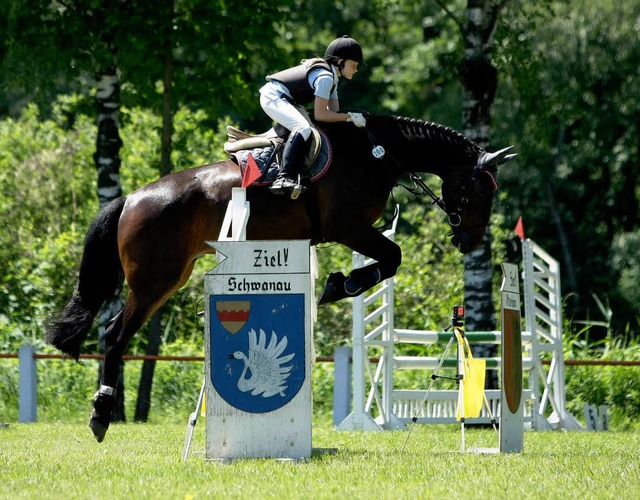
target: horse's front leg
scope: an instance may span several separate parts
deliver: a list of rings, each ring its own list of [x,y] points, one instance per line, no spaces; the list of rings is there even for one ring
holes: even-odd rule
[[[368,227],[366,231],[355,233],[341,242],[356,251],[377,261],[361,268],[355,269],[347,276],[340,272],[330,274],[318,303],[323,304],[334,302],[347,297],[355,297],[368,290],[383,280],[395,275],[402,258],[400,247],[373,228]]]

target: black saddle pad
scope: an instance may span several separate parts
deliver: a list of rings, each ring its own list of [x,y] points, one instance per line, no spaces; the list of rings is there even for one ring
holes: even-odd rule
[[[252,155],[262,175],[251,185],[258,186],[268,186],[275,180],[279,170],[279,159],[277,158],[275,146],[268,146],[239,151],[232,153],[241,169],[243,176],[247,165],[247,161],[250,153]],[[332,160],[332,153],[330,144],[327,137],[321,130],[317,129],[320,134],[321,140],[321,146],[318,156],[314,162],[310,164],[307,161],[304,166],[300,171],[301,178],[309,182],[314,182],[323,176],[329,168]]]

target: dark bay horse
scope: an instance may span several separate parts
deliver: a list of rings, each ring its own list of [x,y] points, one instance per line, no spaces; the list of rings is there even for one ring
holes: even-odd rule
[[[252,212],[247,229],[247,239],[309,239],[314,243],[322,241],[337,242],[377,261],[345,276],[341,273],[331,273],[319,303],[327,303],[358,295],[383,280],[394,275],[401,261],[401,249],[372,226],[382,214],[392,189],[402,175],[418,172],[432,173],[442,179],[442,196],[435,201],[448,214],[453,233],[452,242],[462,253],[470,252],[481,243],[490,216],[497,166],[514,156],[505,152],[488,153],[459,133],[437,124],[400,117],[369,116],[366,129],[358,129],[350,123],[320,125],[332,144],[333,164],[324,176],[308,186],[304,194],[295,201],[285,196],[275,196],[265,187],[249,187],[246,193]],[[87,233],[77,287],[67,306],[46,332],[47,341],[76,360],[99,309],[125,278],[129,289],[124,308],[107,327],[107,345],[101,387],[96,395],[90,425],[97,440],[101,443],[106,433],[115,399],[119,363],[131,338],[160,306],[188,280],[196,260],[202,255],[214,251],[204,241],[217,239],[233,187],[241,185],[241,170],[231,159],[171,174],[107,205],[95,218]],[[382,146],[384,154],[377,159],[372,152],[374,146]]]

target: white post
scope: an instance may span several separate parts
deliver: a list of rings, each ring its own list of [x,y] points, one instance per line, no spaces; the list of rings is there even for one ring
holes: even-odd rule
[[[246,200],[246,188],[232,188],[232,213],[233,211],[232,225],[233,241],[246,241],[246,228],[250,213],[249,205]]]
[[[232,188],[232,199],[228,205],[218,238],[218,241],[246,241],[246,229],[250,213],[250,204],[246,200],[246,188]]]
[[[532,358],[534,362],[534,369],[531,376],[536,399],[534,403],[533,422],[536,429],[546,429],[561,428],[567,430],[579,430],[583,427],[566,409],[563,345],[563,328],[560,271],[559,263],[534,242],[528,239],[523,241],[524,288],[526,328],[532,335]],[[543,352],[551,352],[552,362],[547,371],[542,363]],[[547,404],[551,404],[551,415],[547,417]]]
[[[365,418],[369,416],[366,415],[364,407],[365,397],[365,358],[367,354],[364,344],[364,298],[362,295],[353,299],[353,352],[352,356],[353,386],[353,411],[350,416],[352,421],[352,428],[357,429],[363,429]]]
[[[385,310],[382,321],[385,326],[382,332],[382,354],[383,362],[382,403],[384,414],[386,421],[382,422],[378,418],[377,422],[386,429],[406,429],[406,425],[395,415],[393,406],[394,384],[393,376],[395,348],[394,334],[395,330],[394,317],[394,277],[391,277],[384,281],[383,286],[385,289],[382,299]]]
[[[381,325],[384,325],[381,334],[382,354],[382,403],[381,414],[375,421],[384,429],[390,430],[406,429],[406,425],[394,414],[394,382],[393,377],[395,349],[395,325],[394,318],[395,296],[395,277],[393,276],[383,281],[379,288],[384,291],[381,297],[383,311]],[[396,206],[397,214],[393,221],[391,228],[385,231],[383,235],[394,242],[397,224],[399,217],[399,206]]]
[[[333,422],[336,427],[349,415],[351,406],[351,367],[352,347],[341,346],[336,349],[334,356],[334,383],[333,406]]]

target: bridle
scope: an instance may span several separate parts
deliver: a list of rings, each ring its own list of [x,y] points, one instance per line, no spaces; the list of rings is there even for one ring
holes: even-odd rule
[[[422,178],[417,174],[412,172],[407,174],[415,186],[411,187],[400,183],[396,183],[396,186],[403,188],[412,194],[418,196],[425,194],[432,199],[432,204],[436,206],[446,213],[449,219],[449,223],[452,227],[456,227],[461,224],[462,220],[459,212],[455,211],[448,211],[443,198],[436,195],[434,191],[426,185]],[[466,200],[463,204],[465,205],[469,202]]]
[[[413,187],[397,182],[395,186],[401,187],[417,197],[425,194],[431,198],[433,204],[443,211],[448,217],[449,224],[454,230],[460,226],[462,222],[462,218],[461,214],[469,202],[467,192],[476,180],[478,173],[483,172],[490,176],[494,187],[494,192],[497,187],[493,175],[487,171],[479,164],[474,167],[472,174],[461,187],[459,192],[454,199],[454,209],[448,209],[444,199],[436,194],[432,189],[428,187],[420,176],[413,172],[407,172],[400,162],[380,144],[371,131],[367,127],[366,131],[370,142],[372,146],[372,155],[383,163],[396,179],[400,175],[408,175],[413,185]],[[486,226],[487,220],[465,229],[472,229],[482,226]]]

